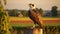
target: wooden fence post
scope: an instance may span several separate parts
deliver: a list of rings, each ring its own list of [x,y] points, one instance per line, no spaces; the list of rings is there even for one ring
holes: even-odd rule
[[[43,34],[43,29],[35,28],[33,30],[33,34]]]

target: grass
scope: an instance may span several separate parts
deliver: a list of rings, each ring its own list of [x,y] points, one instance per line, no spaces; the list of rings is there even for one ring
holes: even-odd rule
[[[10,24],[14,27],[28,27],[33,26],[33,24]]]
[[[15,24],[11,24],[11,26],[16,27],[30,27],[34,25],[33,23],[19,23],[21,24],[17,23],[13,23]],[[43,25],[46,26],[60,26],[60,24],[53,23],[51,24],[47,23]],[[38,26],[37,23],[36,26]]]

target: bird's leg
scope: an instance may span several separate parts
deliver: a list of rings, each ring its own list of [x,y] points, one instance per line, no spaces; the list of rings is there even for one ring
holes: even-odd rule
[[[35,24],[34,23],[33,28],[35,28]]]
[[[33,29],[35,28],[35,24],[30,28]]]

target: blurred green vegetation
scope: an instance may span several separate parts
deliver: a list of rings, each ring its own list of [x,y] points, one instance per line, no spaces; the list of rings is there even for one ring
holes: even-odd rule
[[[18,25],[20,24],[16,25],[18,24],[13,24],[12,28],[14,29],[11,30],[11,34],[13,32],[13,34],[14,34],[14,33],[17,34],[18,32],[18,34],[22,33],[23,34],[28,34],[26,33],[30,32],[30,34],[32,34],[33,29],[31,29],[31,28],[33,24],[22,24]],[[57,25],[52,26],[54,25],[45,25],[43,29],[43,33],[46,34],[60,34],[60,25],[55,26]],[[35,27],[38,28],[38,26]],[[14,25],[15,25],[15,26],[14,27]],[[27,31],[29,32],[26,32]],[[15,32],[16,32],[17,33],[15,33]]]
[[[6,5],[6,0],[3,0],[4,3],[2,3],[2,1],[0,0],[0,34],[10,34],[9,28],[10,29],[10,25],[9,25],[9,17],[8,17],[8,12],[5,12],[4,5]],[[4,4],[4,5],[3,4]]]

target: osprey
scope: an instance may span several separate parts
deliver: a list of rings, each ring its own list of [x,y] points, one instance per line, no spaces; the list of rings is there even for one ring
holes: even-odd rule
[[[35,24],[38,24],[40,28],[43,28],[42,18],[41,15],[34,5],[35,4],[30,3],[29,6],[28,16],[30,17],[30,18],[34,23],[33,29],[35,26]]]

